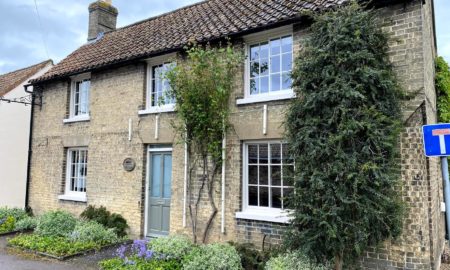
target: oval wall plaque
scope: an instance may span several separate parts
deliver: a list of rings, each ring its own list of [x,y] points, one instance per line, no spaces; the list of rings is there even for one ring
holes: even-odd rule
[[[136,165],[135,161],[131,158],[126,158],[123,162],[123,166],[125,170],[129,172],[134,170],[134,169]]]

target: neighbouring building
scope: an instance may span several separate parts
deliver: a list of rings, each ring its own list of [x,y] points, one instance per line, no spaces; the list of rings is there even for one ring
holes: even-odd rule
[[[31,106],[28,104],[11,102],[11,100],[17,101],[21,101],[26,103],[31,102],[30,94],[25,92],[24,86],[31,79],[37,78],[49,70],[54,65],[50,59],[41,63],[5,74],[0,75],[0,186],[0,207],[4,206],[13,207],[25,207],[27,169],[30,125],[30,120]]]
[[[280,172],[293,169],[293,165],[285,156],[282,124],[287,103],[293,96],[289,75],[293,61],[308,33],[309,20],[302,16],[304,11],[318,11],[348,3],[348,0],[210,0],[189,6],[115,30],[117,11],[108,1],[96,1],[89,6],[89,42],[82,46],[42,76],[32,81],[35,87],[36,97],[42,99],[42,107],[34,108],[31,168],[29,187],[29,204],[37,214],[59,208],[78,214],[88,205],[104,205],[111,211],[120,213],[128,220],[132,236],[156,236],[171,233],[191,233],[186,207],[185,186],[184,145],[180,143],[170,124],[176,113],[172,102],[162,105],[159,101],[168,87],[160,74],[189,41],[216,43],[228,37],[245,51],[247,57],[238,74],[232,99],[231,130],[227,135],[224,205],[221,204],[222,191],[219,183],[215,191],[219,213],[213,223],[208,241],[237,241],[252,242],[259,246],[279,243],[288,218],[283,209],[283,196],[292,189],[283,182]],[[442,184],[438,159],[424,157],[421,136],[421,124],[436,123],[436,95],[434,85],[434,61],[436,50],[432,0],[374,0],[373,4],[380,19],[380,24],[392,37],[390,44],[390,57],[404,89],[413,96],[403,105],[405,127],[401,136],[403,198],[409,204],[403,235],[397,240],[369,250],[360,260],[362,269],[438,269],[444,241],[444,225],[441,210]],[[206,205],[200,211],[200,216],[206,218],[209,209]],[[267,64],[268,69],[262,71],[258,67]],[[301,163],[295,166],[301,170]]]

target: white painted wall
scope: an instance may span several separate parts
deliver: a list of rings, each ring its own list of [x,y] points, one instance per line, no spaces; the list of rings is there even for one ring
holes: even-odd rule
[[[29,133],[31,106],[26,106],[22,104],[8,103],[2,101],[0,104],[0,206],[19,207],[23,208],[25,205],[26,180],[27,172],[28,149],[29,139]],[[24,85],[31,79],[39,76],[46,72],[52,66],[50,64],[44,68],[11,91],[4,95],[5,98],[12,98],[26,96],[27,94],[24,90]]]

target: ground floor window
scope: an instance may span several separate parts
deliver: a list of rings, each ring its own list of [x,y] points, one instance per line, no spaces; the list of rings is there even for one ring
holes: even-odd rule
[[[66,177],[65,194],[70,195],[78,195],[83,196],[86,192],[87,171],[88,165],[88,152],[87,148],[69,148],[67,151],[67,160]]]
[[[268,142],[249,142],[244,144],[244,180],[243,178],[245,192],[244,193],[244,204],[245,208],[264,208],[285,209],[285,198],[293,189],[288,180],[293,174],[294,168],[294,163],[288,154],[288,145],[278,141],[270,141]]]

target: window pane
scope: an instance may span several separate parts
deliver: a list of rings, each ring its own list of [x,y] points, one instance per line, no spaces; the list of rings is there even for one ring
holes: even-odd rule
[[[265,58],[260,60],[260,75],[268,75],[269,73],[269,62],[268,58]]]
[[[283,73],[282,82],[282,89],[291,89],[292,87],[292,81],[289,73]]]
[[[284,188],[283,191],[282,204],[283,202],[283,208],[286,208],[288,205],[286,203],[287,200],[291,195],[293,191],[293,188]]]
[[[256,76],[258,76],[259,72],[259,60],[257,60],[255,61],[250,63],[250,77],[252,78]]]
[[[258,166],[254,165],[255,166],[249,166],[248,173],[248,180],[249,184],[258,184]]]
[[[282,71],[286,71],[288,72],[292,70],[292,54],[290,53],[286,54],[283,54],[282,57]]]
[[[283,168],[283,185],[286,186],[290,186],[292,185],[292,181],[294,176],[294,166],[292,165],[284,165]]]
[[[293,161],[289,152],[289,149],[288,144],[282,144],[282,149],[283,163],[286,164],[286,163],[291,164],[293,163]]]
[[[280,61],[280,57],[278,56],[272,56],[270,59],[270,72],[272,73],[276,73],[280,72],[280,65],[281,67]]]
[[[280,164],[281,162],[281,144],[277,144],[279,143],[275,144],[270,144],[271,159],[271,163],[274,164]]]
[[[271,181],[272,181],[271,185],[276,186],[281,186],[281,166],[271,166]]]
[[[252,164],[256,164],[258,161],[258,145],[248,145],[248,163]]]
[[[274,39],[270,41],[271,53],[271,55],[276,55],[280,54],[280,47],[281,43],[280,39]]]
[[[266,144],[260,144],[259,147],[259,163],[262,164],[267,164],[268,162],[268,145]]]
[[[268,166],[267,166],[264,165],[259,167],[259,185],[268,185]]]
[[[163,197],[166,198],[170,198],[171,196],[171,189],[172,169],[172,159],[171,155],[164,155],[164,171],[163,182],[164,180],[163,187]]]
[[[271,207],[276,208],[281,208],[282,206],[281,192],[281,188],[272,188],[271,190],[272,194],[271,195],[272,199],[272,203]]]
[[[268,42],[265,42],[260,44],[260,58],[268,58],[269,54],[269,47]]]
[[[268,207],[269,205],[269,200],[268,187],[260,187],[259,190],[259,206],[264,207]]]
[[[259,58],[259,45],[254,45],[250,47],[250,60],[252,61]]]
[[[271,91],[279,91],[280,89],[280,75],[279,73],[277,74],[272,74],[271,77]]]
[[[292,52],[292,46],[293,40],[292,36],[287,36],[282,38],[282,53]]]
[[[258,83],[259,83],[259,79],[257,78],[253,79],[251,79],[250,82],[250,94],[258,94],[259,90]]]
[[[159,154],[154,154],[156,155],[152,155],[152,159],[151,186],[151,196],[154,197],[160,197],[161,195],[160,189],[161,175],[161,155]]]
[[[249,188],[248,201],[249,205],[254,206],[258,206],[258,188],[254,186],[249,186]]]
[[[267,76],[263,77],[260,77],[260,93],[265,93],[269,92],[269,77]]]

